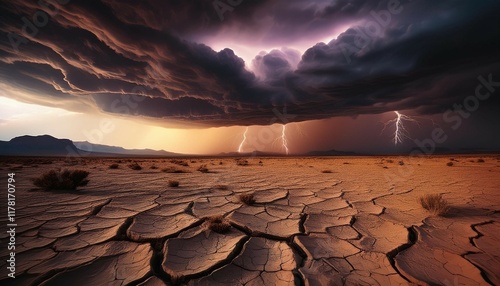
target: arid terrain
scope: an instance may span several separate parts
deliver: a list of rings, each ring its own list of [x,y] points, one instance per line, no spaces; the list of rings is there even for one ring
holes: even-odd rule
[[[0,158],[3,210],[6,205],[7,173],[16,172],[16,279],[8,278],[6,264],[8,235],[6,231],[7,217],[4,210],[2,215],[0,285],[364,285],[500,285],[500,155],[449,155],[422,158],[398,157],[346,157],[314,158],[310,157],[266,158],[219,158],[159,159],[87,158],[69,163],[63,159]],[[89,171],[89,184],[74,191],[44,191],[36,188],[31,180],[48,171],[61,169]],[[441,194],[450,207],[445,215],[438,217],[422,207],[418,199],[425,194]],[[135,162],[140,166],[140,171],[129,168]]]

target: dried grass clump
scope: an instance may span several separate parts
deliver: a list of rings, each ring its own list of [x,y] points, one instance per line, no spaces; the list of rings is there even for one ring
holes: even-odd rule
[[[128,165],[128,167],[132,169],[133,170],[141,170],[142,168],[138,163],[134,162],[134,163]]]
[[[226,233],[230,230],[231,226],[229,222],[226,218],[221,215],[216,215],[218,216],[213,216],[208,218],[206,222],[206,224],[207,228],[215,232],[222,234]]]
[[[208,173],[209,171],[207,167],[206,168],[206,164],[204,164],[202,165],[196,170],[202,173]]]
[[[34,185],[42,189],[47,190],[76,190],[80,186],[86,186],[90,180],[86,179],[89,174],[89,172],[81,170],[77,170],[69,171],[70,170],[58,171],[52,170],[48,172],[33,180]]]
[[[481,158],[476,161],[479,163],[484,163],[485,161],[485,160]]]
[[[430,212],[434,215],[440,216],[444,216],[449,210],[449,206],[447,202],[443,199],[441,194],[427,194],[425,195],[420,197],[419,199],[421,206]]]
[[[247,205],[253,205],[256,201],[254,195],[255,194],[240,194],[238,198],[239,198],[239,201]]]
[[[118,169],[119,167],[119,165],[115,163],[113,165],[112,163],[109,167],[109,169]]]
[[[168,182],[168,186],[171,187],[179,187],[179,181],[175,180],[169,180]]]
[[[237,165],[240,166],[248,166],[249,163],[248,160],[239,158],[235,160]]]
[[[176,164],[181,166],[185,166],[186,167],[190,165],[186,162],[187,161],[181,160],[173,159],[169,161],[174,164]]]
[[[447,166],[451,166],[450,167],[454,165],[454,163],[450,161],[450,162],[447,163]]]

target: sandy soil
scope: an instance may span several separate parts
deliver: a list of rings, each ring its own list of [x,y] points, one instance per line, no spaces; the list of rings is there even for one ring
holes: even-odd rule
[[[45,163],[39,160],[0,159],[1,186],[6,195],[8,172],[16,172],[16,279],[7,278],[7,231],[1,231],[0,285],[9,285],[266,285],[500,285],[500,155],[479,156],[455,156],[420,158],[398,157],[272,158],[245,158],[249,164],[241,167],[233,158],[184,159],[190,166],[181,166],[166,159],[131,159],[143,166],[142,170],[130,170],[128,159],[85,159],[80,162],[66,162],[60,158]],[[88,185],[75,192],[50,192],[35,190],[31,180],[46,171],[57,168],[82,169],[90,172]],[[445,217],[433,216],[419,204],[418,198],[425,194],[442,194],[451,207]],[[231,226],[224,234],[208,229],[207,217],[222,215]],[[254,205],[241,204],[238,195],[254,193]],[[180,187],[168,187],[168,180],[179,180]],[[204,163],[210,172],[204,174],[196,170]],[[6,228],[7,218],[4,213],[0,220],[2,229]],[[178,170],[186,173],[166,173],[161,169]],[[109,169],[110,165],[119,161],[119,169]],[[2,205],[7,206],[6,196],[2,194]],[[453,166],[446,165],[453,157]]]

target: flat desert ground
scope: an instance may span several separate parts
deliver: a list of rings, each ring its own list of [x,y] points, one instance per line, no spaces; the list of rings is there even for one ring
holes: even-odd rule
[[[7,278],[7,255],[8,233],[4,229],[1,234],[0,285],[390,285],[500,285],[500,155],[449,155],[424,157],[320,157],[246,158],[248,166],[238,165],[234,158],[181,158],[188,166],[170,159],[86,158],[76,162],[68,162],[63,159],[9,158],[0,159],[3,206],[7,205],[7,173],[16,172],[16,279]],[[90,172],[88,185],[73,191],[60,192],[36,190],[31,180],[49,170],[58,169],[80,169]],[[449,212],[443,216],[435,216],[421,206],[418,198],[426,194],[440,194],[449,203]],[[255,202],[249,205],[240,202],[239,194],[253,194]],[[210,220],[225,227],[221,233],[211,230]],[[132,170],[127,166],[135,161],[141,166],[142,170]],[[7,216],[4,210],[0,222],[6,230]],[[179,187],[169,187],[168,180],[178,180]],[[204,164],[209,172],[203,173],[196,170]],[[113,162],[119,165],[117,169],[108,168]]]

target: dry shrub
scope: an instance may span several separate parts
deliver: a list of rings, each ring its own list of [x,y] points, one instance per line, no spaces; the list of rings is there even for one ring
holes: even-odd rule
[[[173,180],[169,180],[168,183],[169,187],[179,187],[179,181]]]
[[[135,163],[130,164],[127,166],[133,170],[141,170],[142,168],[139,164],[135,162]]]
[[[403,166],[405,164],[404,161],[399,161],[398,165],[399,164],[401,166]]]
[[[116,164],[111,164],[109,167],[109,169],[118,169],[119,167],[119,165],[115,163]]]
[[[389,163],[393,163],[395,162],[391,159],[387,159],[386,162]]]
[[[449,207],[447,202],[443,199],[441,194],[427,194],[425,195],[420,197],[419,200],[422,207],[429,211],[434,215],[440,216],[444,216],[449,210]]]
[[[231,227],[230,223],[229,222],[226,218],[221,215],[216,215],[218,216],[213,216],[208,218],[206,222],[206,226],[211,230],[215,232],[223,234],[223,233],[227,233]]]
[[[451,166],[450,167],[454,165],[454,163],[450,161],[450,162],[447,163],[447,166]]]
[[[330,170],[323,170],[322,173],[332,173],[332,171]]]
[[[235,160],[237,165],[240,166],[247,166],[249,164],[248,160],[239,158]]]
[[[186,162],[187,161],[181,160],[173,159],[169,161],[172,163],[178,165],[187,167],[188,166],[190,165]]]
[[[484,163],[485,161],[485,160],[481,158],[476,161],[479,163]]]
[[[254,196],[254,194],[240,194],[239,197],[239,201],[247,205],[252,205],[256,202]]]
[[[149,167],[151,168],[149,169],[157,169],[159,168],[155,165],[153,165]]]
[[[52,170],[33,180],[34,185],[45,190],[76,190],[80,186],[86,186],[90,180],[86,179],[89,174],[89,172],[81,170],[77,170],[69,171],[70,170],[58,171]]]
[[[202,173],[208,173],[209,171],[207,167],[206,168],[206,164],[204,164],[202,165],[196,170]]]

